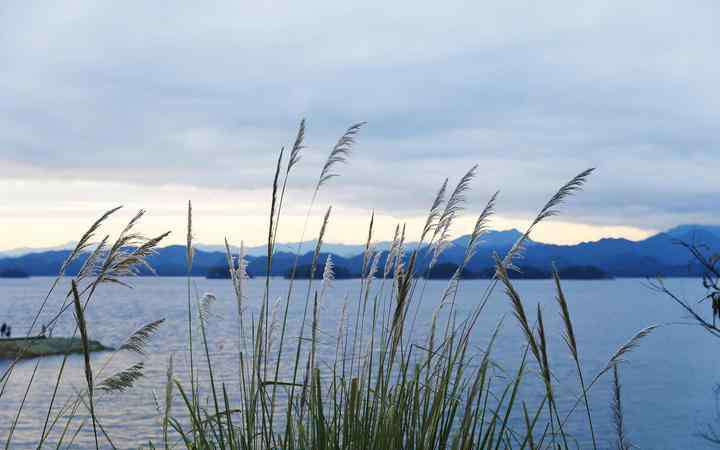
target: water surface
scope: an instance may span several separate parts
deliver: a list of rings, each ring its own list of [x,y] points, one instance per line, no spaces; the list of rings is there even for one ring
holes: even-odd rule
[[[717,417],[714,391],[719,379],[717,341],[696,327],[676,324],[663,327],[646,339],[621,368],[626,425],[633,443],[645,449],[712,448],[698,436]],[[102,424],[119,448],[134,448],[159,438],[158,416],[153,396],[155,389],[161,398],[168,356],[174,352],[179,377],[186,373],[187,281],[177,278],[142,278],[133,280],[134,289],[103,285],[87,312],[91,337],[111,346],[119,346],[130,333],[147,322],[164,317],[166,321],[148,347],[145,362],[145,376],[130,392],[99,397],[97,409]],[[677,305],[646,287],[643,279],[594,280],[564,282],[585,369],[591,375],[605,364],[609,356],[638,330],[653,323],[689,322]],[[36,363],[40,362],[15,433],[12,448],[31,448],[40,435],[61,357],[50,357],[20,362],[0,402],[0,438],[4,441]],[[216,376],[228,384],[231,396],[237,383],[237,338],[236,305],[229,281],[194,278],[192,284],[198,293],[212,292],[218,297],[208,334]],[[515,282],[529,310],[538,302],[542,304],[550,340],[552,367],[560,384],[561,410],[576,396],[575,369],[561,338],[562,327],[554,300],[554,288],[551,280],[528,280]],[[473,348],[480,353],[501,317],[506,317],[494,353],[496,360],[509,371],[516,367],[523,350],[523,341],[505,296],[498,290],[491,298],[475,329]],[[13,324],[14,336],[24,332],[53,280],[49,278],[0,279],[0,320]],[[320,349],[320,360],[331,358],[334,351],[334,338],[343,297],[355,301],[358,295],[359,280],[336,281],[322,311],[323,344]],[[591,398],[595,427],[603,448],[608,448],[612,438],[609,384],[605,380],[593,388]],[[424,335],[431,315],[447,282],[430,280],[426,286],[415,329],[418,336]],[[58,396],[59,405],[84,386],[82,357],[71,356]],[[464,281],[457,300],[460,315],[471,310],[480,299],[488,280]],[[107,375],[141,360],[135,355],[119,352],[93,354],[92,365],[98,369],[112,356]],[[667,282],[679,295],[695,300],[703,294],[699,281],[692,279],[674,279]],[[573,415],[567,427],[584,449],[590,444],[583,413]],[[296,327],[302,314],[305,281],[299,283],[301,293],[291,306],[291,335],[297,336]],[[248,314],[255,312],[262,293],[263,280],[250,280]],[[41,322],[53,315],[67,290],[67,281],[63,281]],[[77,448],[95,447],[89,426],[76,439]],[[537,383],[530,382],[521,395],[531,403],[541,395]],[[72,332],[72,315],[62,319],[54,333],[62,336]],[[287,281],[274,278],[271,299],[286,292]],[[182,410],[179,398],[173,407]],[[0,360],[0,371],[8,364]]]

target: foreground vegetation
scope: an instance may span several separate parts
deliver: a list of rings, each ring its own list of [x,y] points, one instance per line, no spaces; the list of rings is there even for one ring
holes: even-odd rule
[[[547,312],[523,302],[510,276],[526,240],[541,222],[558,213],[559,205],[583,186],[592,171],[584,171],[563,185],[540,210],[526,231],[506,255],[496,255],[493,279],[466,316],[456,311],[456,298],[465,264],[457,266],[440,299],[424,298],[426,278],[416,276],[418,267],[432,267],[447,246],[454,221],[462,209],[477,167],[473,167],[452,187],[446,179],[434,197],[429,197],[430,209],[416,248],[408,248],[404,227],[398,225],[388,258],[380,274],[378,266],[379,253],[373,247],[374,220],[370,216],[358,298],[330,298],[328,287],[334,278],[333,261],[320,259],[325,232],[332,222],[331,207],[326,209],[320,224],[312,265],[302,268],[304,281],[297,277],[298,264],[289,276],[288,290],[278,301],[270,298],[271,277],[265,277],[259,316],[247,314],[246,263],[241,252],[233,255],[226,241],[228,265],[237,305],[239,403],[231,403],[227,385],[219,381],[209,349],[207,324],[214,296],[197,294],[187,276],[187,374],[176,374],[173,356],[168,358],[167,379],[157,400],[160,441],[149,444],[152,448],[293,449],[513,449],[578,448],[578,439],[566,430],[569,417],[579,414],[587,423],[592,448],[600,448],[600,442],[614,441],[618,449],[630,448],[624,429],[617,366],[654,327],[641,330],[612,353],[599,373],[585,373],[568,306],[557,270],[554,274],[557,310],[562,315],[566,348],[576,365],[577,397],[570,408],[562,411],[555,396],[557,391],[544,321]],[[114,241],[106,236],[93,245],[102,225],[118,210],[114,209],[101,216],[80,239],[36,315],[30,333],[45,308],[57,308],[50,327],[64,314],[75,314],[75,334],[83,345],[85,370],[84,389],[71,399],[56,397],[69,354],[59,363],[53,396],[48,399],[46,420],[37,429],[38,447],[70,445],[80,433],[91,433],[96,447],[120,447],[105,430],[94,406],[99,395],[123,395],[143,374],[142,362],[112,375],[92,365],[85,312],[104,283],[128,284],[167,234],[145,239],[136,229],[144,213],[139,211]],[[495,288],[504,290],[515,321],[525,337],[525,350],[515,373],[505,378],[493,377],[493,354],[498,331],[480,351],[473,339],[476,324]],[[272,260],[288,186],[304,148],[304,120],[287,155],[281,150],[275,169],[270,198],[267,237],[267,273],[271,273]],[[615,395],[612,402],[616,420],[616,436],[596,436],[588,393],[604,375],[614,376]],[[306,216],[306,230],[314,214],[319,193],[336,175],[339,165],[346,162],[363,123],[350,127],[333,147],[317,178]],[[89,254],[60,306],[47,303],[68,265],[82,254]],[[465,263],[471,258],[495,210],[497,192],[479,213],[465,252]],[[143,353],[145,345],[162,321],[155,321],[136,331],[118,351]],[[336,330],[319,330],[323,302],[346,302]],[[518,393],[531,377],[538,377],[544,394],[539,404],[527,404]],[[299,335],[290,335],[288,310],[298,291],[304,303]],[[420,302],[436,303],[429,329],[416,328],[413,306]],[[320,333],[334,335],[335,351],[332,360],[318,360]],[[193,262],[192,208],[188,203],[187,266],[189,275]],[[6,432],[6,448],[12,445],[14,430],[22,415],[24,401]],[[0,376],[0,397],[5,392],[17,359]],[[420,261],[419,246],[430,245],[429,261]],[[292,367],[289,378],[280,370],[281,362]],[[184,408],[172,409],[174,398],[181,398]],[[209,378],[201,382],[200,371],[208,372]],[[34,371],[24,390],[34,383]]]

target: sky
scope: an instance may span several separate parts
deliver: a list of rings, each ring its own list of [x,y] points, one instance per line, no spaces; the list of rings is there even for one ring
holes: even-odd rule
[[[567,180],[588,167],[597,167],[583,192],[570,200],[559,217],[538,228],[535,240],[570,244],[610,236],[637,239],[682,223],[715,223],[720,182],[720,113],[719,6],[716,1],[676,2],[658,0],[622,2],[416,1],[306,2],[242,1],[188,2],[103,1],[29,2],[11,0],[0,3],[0,249],[53,246],[76,239],[93,220],[112,206],[125,205],[109,227],[112,232],[142,207],[148,211],[140,229],[150,236],[171,229],[171,242],[183,242],[187,201],[192,199],[196,240],[210,244],[229,239],[258,245],[265,238],[274,166],[280,147],[292,144],[300,118],[307,118],[306,149],[291,176],[279,240],[299,240],[315,181],[332,145],[349,125],[366,120],[348,164],[320,192],[305,237],[316,235],[324,209],[333,206],[327,241],[353,243],[363,241],[371,211],[375,210],[377,239],[390,239],[396,223],[407,223],[410,235],[417,232],[439,186],[447,176],[453,185],[474,163],[479,165],[464,212],[452,231],[464,235],[492,193],[500,191],[493,229],[523,228],[552,193]]]

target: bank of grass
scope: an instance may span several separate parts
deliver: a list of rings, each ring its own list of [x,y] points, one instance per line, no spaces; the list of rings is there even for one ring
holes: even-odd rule
[[[27,358],[55,355],[61,355],[67,353],[83,353],[84,349],[81,340],[77,338],[53,337],[38,337],[27,340],[27,338],[10,338],[0,339],[0,358],[11,359],[18,357]],[[88,351],[92,352],[113,350],[112,348],[106,347],[99,342],[94,340],[88,340]]]
[[[455,305],[463,268],[472,257],[495,210],[497,194],[493,194],[477,218],[462,262],[439,298],[426,298],[425,279],[414,276],[419,267],[432,266],[447,246],[453,222],[461,211],[478,167],[473,167],[452,187],[446,179],[434,197],[430,195],[428,217],[416,244],[410,246],[403,226],[398,226],[384,265],[373,245],[374,221],[370,216],[357,298],[330,298],[329,286],[334,277],[331,260],[319,260],[327,227],[332,223],[331,207],[326,209],[319,229],[308,280],[295,280],[293,268],[285,295],[276,300],[269,297],[272,279],[265,277],[259,315],[248,316],[245,259],[226,242],[228,267],[237,304],[238,362],[238,393],[219,379],[210,350],[207,322],[214,297],[197,295],[188,275],[187,287],[187,382],[180,381],[171,355],[164,386],[156,386],[160,441],[148,444],[151,448],[234,449],[569,449],[578,447],[578,441],[566,428],[571,415],[581,415],[587,423],[592,448],[614,439],[618,448],[627,448],[618,382],[613,404],[618,436],[596,436],[588,393],[601,377],[615,368],[653,327],[642,330],[617,349],[600,372],[588,374],[583,370],[581,354],[560,279],[555,271],[557,310],[563,318],[563,336],[577,372],[576,400],[569,409],[561,410],[555,395],[558,390],[551,363],[543,309],[526,306],[508,275],[534,228],[558,212],[558,207],[584,185],[592,170],[584,171],[565,184],[543,206],[524,234],[506,255],[496,255],[496,275],[487,288],[477,294],[471,311],[460,315]],[[100,395],[123,395],[143,374],[142,362],[112,375],[103,373],[109,362],[92,368],[84,312],[104,283],[126,284],[166,235],[148,239],[135,230],[144,212],[139,212],[113,242],[107,236],[92,246],[103,223],[116,212],[116,208],[101,216],[80,239],[32,322],[48,307],[58,308],[50,326],[63,314],[74,313],[85,356],[85,380],[72,380],[86,387],[73,398],[58,399],[57,389],[63,379],[68,353],[59,365],[44,424],[37,424],[38,447],[70,445],[80,433],[92,433],[96,448],[114,448],[117,444],[102,426],[103,418],[95,413],[94,403]],[[511,311],[525,338],[525,351],[515,372],[506,377],[494,377],[493,351],[498,338],[497,329],[485,347],[478,349],[473,333],[493,290],[503,289]],[[274,172],[268,208],[267,261],[269,275],[289,183],[304,149],[304,120],[287,154],[281,150]],[[319,192],[336,176],[339,165],[347,161],[362,123],[351,126],[332,149],[316,180],[306,217],[302,242],[314,214]],[[82,255],[89,255],[61,305],[47,304],[68,264]],[[119,350],[143,354],[145,345],[161,322],[154,322],[135,332]],[[319,330],[323,302],[346,302],[335,330]],[[413,305],[434,301],[434,311],[428,329],[417,329]],[[539,377],[543,400],[529,405],[519,393],[530,377]],[[288,311],[300,293],[303,304],[299,334],[290,334]],[[318,359],[319,335],[333,334],[335,342],[334,358]],[[188,274],[193,263],[192,207],[188,204],[187,241]],[[22,415],[24,399],[6,433],[6,448],[11,446],[15,428]],[[1,376],[0,398],[10,382],[16,359]],[[421,261],[420,247],[429,245],[431,261]],[[322,280],[315,282],[313,274],[322,266]],[[281,363],[291,366],[290,375],[280,370]],[[182,408],[171,408],[176,397],[181,399]],[[23,388],[28,393],[35,374]]]

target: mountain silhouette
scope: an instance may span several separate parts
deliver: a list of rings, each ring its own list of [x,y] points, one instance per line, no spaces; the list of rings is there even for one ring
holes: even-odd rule
[[[571,245],[550,244],[529,240],[516,264],[526,269],[529,277],[548,277],[554,264],[569,277],[601,278],[606,277],[698,276],[703,272],[679,241],[700,245],[706,252],[720,251],[720,226],[709,225],[682,225],[639,241],[617,238],[608,238]],[[488,231],[482,238],[463,273],[466,278],[491,277],[494,255],[504,255],[522,234],[515,229],[502,231]],[[32,252],[18,256],[0,257],[0,272],[11,270],[24,272],[32,276],[55,276],[63,262],[70,255],[70,250],[49,250]],[[470,237],[466,235],[453,240],[437,261],[438,267],[432,273],[426,273],[432,250],[425,246],[418,250],[417,274],[438,278],[448,277],[463,260]],[[361,273],[364,261],[362,245],[327,244],[318,258],[318,267],[322,266],[330,253],[335,265],[344,277],[357,276]],[[185,247],[178,245],[161,248],[147,260],[159,276],[183,276],[187,274]],[[286,276],[297,261],[298,267],[312,265],[314,242],[308,241],[301,247],[308,250],[297,257],[293,252],[297,244],[282,244],[274,253],[271,276]],[[221,276],[218,269],[227,266],[226,254],[209,246],[198,245],[190,273],[194,276],[206,276],[212,269],[213,277]],[[246,256],[249,275],[264,276],[267,270],[266,248],[258,246]],[[389,243],[382,243],[377,247],[381,252],[378,262],[378,273],[383,274]],[[76,274],[84,259],[84,255],[68,267],[66,275]],[[418,247],[416,243],[408,243],[405,249],[412,250]],[[149,270],[143,268],[140,275],[152,275]]]

